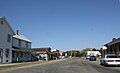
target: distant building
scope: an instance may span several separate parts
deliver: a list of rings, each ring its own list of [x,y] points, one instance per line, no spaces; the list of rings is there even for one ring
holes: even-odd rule
[[[64,58],[63,54],[64,56],[64,52],[63,51],[59,51],[59,58]]]
[[[35,54],[33,55],[39,59],[37,60],[46,60],[47,61],[52,59],[52,57],[51,48],[32,48],[32,50],[36,51],[32,53]]]
[[[57,59],[59,59],[60,53],[59,55],[59,50],[55,49],[52,49],[51,52],[52,52],[52,56],[54,60]]]
[[[68,52],[67,50],[67,55],[71,57],[77,57],[77,54],[81,51],[77,50],[69,50]]]
[[[86,51],[86,58],[89,58],[91,56],[97,56],[97,57],[101,56],[101,53],[98,51]]]

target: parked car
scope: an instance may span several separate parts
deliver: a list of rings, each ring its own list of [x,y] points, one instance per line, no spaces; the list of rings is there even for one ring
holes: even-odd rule
[[[117,55],[113,54],[108,54],[106,55],[100,59],[101,66],[102,65],[120,65],[120,59]]]
[[[90,56],[89,61],[96,61],[96,56]]]

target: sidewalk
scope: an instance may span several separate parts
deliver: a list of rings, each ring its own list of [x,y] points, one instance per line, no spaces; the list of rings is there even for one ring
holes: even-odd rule
[[[67,60],[69,58],[66,58],[62,59],[54,60],[46,61],[42,61],[30,62],[26,62],[14,63],[4,64],[0,64],[0,71],[12,69],[16,68],[20,67],[18,68],[22,67],[35,66],[33,65],[45,64],[57,62],[64,60]]]
[[[14,63],[4,64],[0,64],[0,71],[5,70],[11,69],[19,67],[28,66],[37,64],[44,63],[46,62],[44,61],[38,61],[34,62],[26,62]]]
[[[7,64],[0,64],[0,67],[7,66],[16,65],[18,63],[11,63]]]

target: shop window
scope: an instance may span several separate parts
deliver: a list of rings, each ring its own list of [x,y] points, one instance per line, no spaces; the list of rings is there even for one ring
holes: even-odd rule
[[[120,50],[120,44],[119,46],[119,52]]]
[[[15,58],[15,51],[12,51],[12,57]]]
[[[21,51],[20,55],[21,59],[23,57],[23,53]]]

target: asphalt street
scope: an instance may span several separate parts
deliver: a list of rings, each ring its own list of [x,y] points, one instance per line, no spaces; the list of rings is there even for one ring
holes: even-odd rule
[[[99,61],[89,61],[85,59],[75,58],[68,58],[68,59],[53,61],[52,61],[45,63],[36,65],[23,67],[19,68],[11,69],[12,70],[1,71],[0,73],[119,73],[120,71],[120,67],[109,67],[101,66],[99,63]]]

